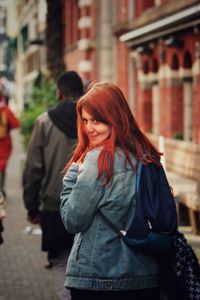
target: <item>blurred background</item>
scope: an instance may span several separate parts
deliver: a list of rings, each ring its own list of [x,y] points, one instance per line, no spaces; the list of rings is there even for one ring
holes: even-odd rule
[[[6,206],[7,215],[5,219],[4,243],[0,248],[0,300],[29,299],[57,299],[51,287],[51,275],[40,268],[43,258],[39,250],[40,240],[38,228],[29,228],[26,219],[26,214],[23,208],[22,197],[21,176],[28,143],[36,117],[56,103],[56,90],[55,83],[59,74],[66,70],[76,70],[84,81],[85,87],[94,80],[101,80],[115,83],[121,88],[140,126],[164,154],[162,159],[170,184],[174,191],[178,214],[179,227],[186,235],[200,259],[200,86],[200,0],[0,0],[0,82],[9,105],[20,119],[20,129],[13,133],[14,148],[8,168],[7,184],[8,200]]]
[[[65,0],[0,0],[0,77],[7,91],[10,106],[17,112],[20,117],[25,150],[35,119],[40,113],[53,105],[56,101],[55,92],[55,81],[58,75],[65,70],[76,70],[81,76],[86,86],[93,80],[113,81],[122,89],[139,124],[165,155],[163,159],[164,165],[168,171],[191,181],[189,192],[187,182],[177,185],[178,179],[172,178],[172,184],[181,203],[189,208],[188,217],[192,223],[195,232],[199,231],[199,217],[197,213],[200,209],[198,197],[200,189],[200,43],[200,2],[196,0]],[[194,201],[192,205],[191,192]]]
[[[62,71],[73,69],[79,72],[86,84],[94,80],[112,81],[118,84],[125,94],[134,113],[143,129],[151,134],[199,144],[200,140],[200,119],[198,114],[200,102],[199,92],[200,68],[200,2],[193,0],[180,0],[176,1],[166,0],[78,0],[60,0],[56,1],[46,0],[0,0],[0,76],[4,82],[9,94],[11,104],[21,113],[31,105],[32,94],[35,87],[40,87],[43,83],[47,93],[48,86],[44,85],[43,79],[55,80]],[[47,106],[52,104],[48,94],[45,101]]]

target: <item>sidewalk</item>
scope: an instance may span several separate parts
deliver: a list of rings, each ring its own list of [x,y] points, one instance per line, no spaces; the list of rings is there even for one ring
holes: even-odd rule
[[[58,300],[52,285],[52,277],[51,270],[47,270],[43,266],[46,258],[46,254],[40,251],[40,244],[41,236],[39,233],[39,228],[35,226],[36,234],[24,234],[24,230],[29,224],[26,220],[26,212],[23,205],[21,183],[21,169],[22,171],[21,158],[23,155],[23,149],[20,136],[18,130],[13,131],[13,151],[9,163],[7,173],[6,192],[7,190],[7,208],[6,206],[7,215],[4,221],[4,234],[3,232],[4,243],[0,247],[0,300]]]

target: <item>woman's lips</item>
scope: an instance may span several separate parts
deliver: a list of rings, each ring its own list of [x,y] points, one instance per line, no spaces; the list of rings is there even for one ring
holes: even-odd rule
[[[90,133],[87,135],[90,137],[97,137],[99,135]]]

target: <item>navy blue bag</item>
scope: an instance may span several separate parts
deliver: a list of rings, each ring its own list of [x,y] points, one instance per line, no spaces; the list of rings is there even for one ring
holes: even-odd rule
[[[124,241],[130,248],[147,254],[154,255],[161,254],[169,249],[172,245],[173,234],[177,231],[177,215],[175,202],[162,165],[156,165],[155,163],[151,163],[144,165],[139,161],[136,179],[136,204],[135,213],[131,220],[128,221],[129,226],[125,230],[121,230],[115,225],[100,211],[100,215],[104,220]]]

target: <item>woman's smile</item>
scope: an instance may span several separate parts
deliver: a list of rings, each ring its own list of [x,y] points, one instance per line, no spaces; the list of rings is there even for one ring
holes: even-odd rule
[[[107,139],[110,135],[111,133],[111,127],[97,120],[83,109],[82,112],[82,119],[85,126],[85,131],[88,136],[89,140],[91,145],[95,145],[100,143]]]

